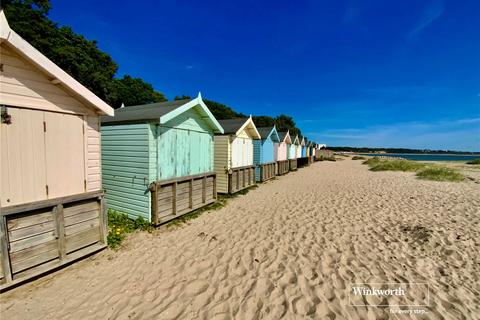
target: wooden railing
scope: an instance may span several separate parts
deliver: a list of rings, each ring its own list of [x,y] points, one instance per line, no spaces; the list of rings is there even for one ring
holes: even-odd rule
[[[294,159],[289,159],[289,169],[290,171],[294,171],[297,170],[297,160],[296,158]]]
[[[285,174],[289,172],[289,160],[284,160],[282,161],[277,161],[277,175],[281,175]]]
[[[217,197],[216,182],[216,172],[209,172],[207,173],[188,176],[173,179],[156,181],[150,185],[152,208],[152,223],[156,225],[163,223],[216,201]]]
[[[0,213],[0,290],[16,285],[97,251],[106,247],[107,227],[106,209],[102,192],[98,191],[1,208]]]
[[[260,181],[265,181],[274,178],[276,174],[276,162],[271,162],[269,163],[261,164],[259,165],[260,171]]]
[[[233,168],[229,170],[228,175],[228,188],[230,195],[248,187],[255,185],[256,181],[255,176],[255,165],[247,166]]]

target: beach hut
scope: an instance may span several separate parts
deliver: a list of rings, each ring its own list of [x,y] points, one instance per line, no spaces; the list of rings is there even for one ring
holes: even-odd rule
[[[64,265],[106,247],[106,221],[101,183],[99,115],[113,115],[113,109],[56,65],[22,38],[10,28],[4,14],[0,10],[0,42],[1,50],[0,73],[0,101],[1,105],[0,140],[0,289],[4,289]]]
[[[253,160],[253,140],[261,138],[259,133],[251,117],[247,118],[219,120],[220,125],[224,128],[224,135],[219,134],[215,135],[215,171],[217,175],[217,191],[220,193],[234,193],[238,191],[249,187],[255,184],[255,166]]]
[[[297,167],[300,168],[309,165],[309,161],[307,155],[307,149],[308,141],[306,137],[302,137],[300,140],[300,145],[301,149],[300,154],[301,155],[298,159],[297,157]]]
[[[304,143],[304,138],[300,136],[297,136],[298,142],[295,146],[296,159],[297,158],[298,159],[302,157],[301,153],[302,147],[302,143]]]
[[[280,141],[277,143],[275,143],[275,149],[274,147],[275,155],[275,159],[277,162],[277,174],[282,175],[288,172],[289,170],[288,151],[290,143],[291,145],[291,140],[290,135],[288,131],[284,132],[279,132]]]
[[[132,218],[141,217],[154,224],[162,223],[216,201],[216,175],[213,169],[213,137],[214,133],[222,133],[223,129],[211,113],[199,94],[198,98],[124,107],[116,110],[115,117],[102,117],[102,144],[103,186],[105,190],[108,208],[127,214]]]
[[[289,161],[289,170],[292,171],[297,169],[297,148],[299,144],[299,140],[298,135],[294,135],[296,136],[291,136],[292,143],[293,144],[289,145],[289,155],[288,157]]]
[[[274,156],[274,144],[279,142],[279,136],[275,126],[271,127],[261,127],[257,128],[261,138],[253,141],[254,151],[254,158],[256,181],[265,181],[275,177],[276,173],[276,162]]]

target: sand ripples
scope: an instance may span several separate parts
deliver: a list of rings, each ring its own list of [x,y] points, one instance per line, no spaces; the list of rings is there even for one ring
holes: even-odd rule
[[[319,163],[267,183],[246,195],[233,199],[224,209],[209,213],[174,231],[159,230],[153,234],[138,233],[131,237],[124,248],[118,252],[107,251],[53,274],[4,294],[1,299],[2,315],[9,319],[327,319],[395,319],[401,316],[390,314],[389,307],[353,307],[349,305],[350,284],[372,282],[427,282],[430,289],[430,306],[424,307],[430,319],[473,319],[480,314],[480,265],[478,255],[480,232],[479,224],[480,190],[474,182],[442,183],[417,180],[410,174],[391,172],[372,173],[355,161],[346,160],[335,163]],[[428,292],[420,287],[409,297],[412,303],[424,301]],[[382,297],[368,297],[367,302],[373,304],[386,303]]]

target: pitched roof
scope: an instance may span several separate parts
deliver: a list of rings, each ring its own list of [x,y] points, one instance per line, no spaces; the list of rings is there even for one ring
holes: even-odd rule
[[[248,132],[253,139],[262,139],[251,117],[247,118],[229,119],[219,120],[219,122],[224,129],[224,134],[229,134],[236,135],[240,134],[240,132],[244,130]]]
[[[193,99],[189,99],[170,101],[165,102],[141,105],[125,107],[116,110],[115,117],[104,116],[101,120],[103,125],[104,124],[141,122],[149,120],[153,120],[158,121],[161,125],[192,108],[199,107],[199,112],[205,121],[209,122],[215,133],[223,133],[224,131],[222,127],[210,111],[203,101],[199,92],[198,98]]]
[[[263,140],[267,139],[271,136],[273,141],[276,142],[280,141],[280,138],[277,131],[275,126],[271,126],[273,127],[258,127],[257,129],[260,135],[261,139],[263,139]]]
[[[225,135],[226,134],[236,134],[239,129],[250,119],[248,118],[238,118],[236,119],[229,119],[219,120],[220,125],[223,127]]]
[[[86,105],[98,110],[100,114],[113,115],[115,111],[109,105],[85,87],[50,60],[21,37],[13,30],[10,27],[3,11],[4,10],[0,10],[0,42],[6,42],[22,56],[32,63],[38,68],[50,76],[55,82],[73,92],[78,99],[86,104]]]
[[[104,116],[101,118],[102,123],[125,122],[129,121],[150,120],[158,120],[162,116],[184,105],[193,99],[186,99],[184,100],[179,100],[156,103],[146,104],[142,105],[128,106],[122,108],[116,109],[115,115],[114,117]]]
[[[278,133],[280,140],[280,141],[289,143],[290,145],[291,143],[291,138],[289,132],[290,131],[285,131],[287,132],[278,132]],[[290,142],[284,141],[287,140],[287,137],[289,138]]]

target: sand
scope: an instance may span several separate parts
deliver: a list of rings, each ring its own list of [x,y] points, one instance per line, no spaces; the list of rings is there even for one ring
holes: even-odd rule
[[[399,172],[371,172],[359,161],[348,160],[317,163],[264,184],[247,194],[231,200],[226,207],[203,215],[176,230],[161,228],[152,234],[141,232],[130,235],[123,248],[116,252],[107,250],[64,269],[0,295],[2,319],[317,319],[411,319],[410,315],[393,313],[399,307],[350,307],[351,283],[406,282],[428,283],[430,289],[420,286],[409,293],[409,304],[421,304],[429,294],[429,306],[404,308],[426,312],[421,319],[480,319],[480,185],[472,181],[459,183],[423,181],[415,178],[414,174]],[[377,300],[371,297],[365,300],[372,305]]]

